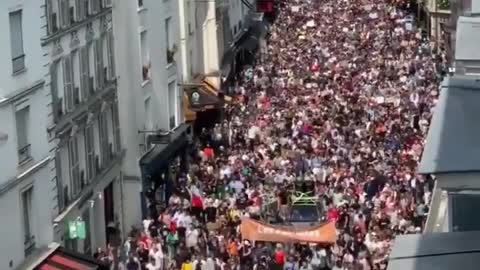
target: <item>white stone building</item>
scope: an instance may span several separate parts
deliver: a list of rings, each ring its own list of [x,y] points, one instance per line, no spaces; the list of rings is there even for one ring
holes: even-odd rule
[[[50,111],[49,104],[50,96],[48,87],[44,76],[46,71],[42,57],[43,52],[40,43],[41,7],[39,3],[34,1],[10,0],[0,1],[1,22],[0,27],[3,37],[0,43],[3,49],[0,53],[0,212],[1,221],[0,226],[1,249],[0,260],[0,269],[12,269],[20,264],[38,248],[48,245],[52,239],[53,233],[51,225],[54,194],[50,191],[56,187],[51,169],[54,162],[49,151],[48,136],[46,129],[50,122],[49,115]]]
[[[125,228],[129,229],[131,225],[138,224],[145,210],[143,190],[148,189],[145,178],[147,174],[142,173],[139,162],[144,155],[153,155],[150,160],[154,162],[161,156],[166,161],[151,167],[161,169],[183,150],[179,148],[172,152],[166,153],[162,149],[171,147],[172,143],[158,141],[163,134],[174,137],[183,136],[186,127],[183,126],[182,98],[183,94],[179,86],[182,82],[181,66],[179,52],[178,0],[153,1],[132,0],[115,2],[113,13],[115,44],[116,51],[122,53],[116,55],[118,96],[120,110],[121,136],[126,153],[122,168],[124,173]],[[160,179],[161,173],[150,172],[148,178]],[[158,183],[165,183],[165,181],[158,180]]]
[[[55,194],[50,198],[54,213],[50,226],[53,222],[53,241],[60,243],[68,249],[87,254],[114,241],[113,235],[120,229],[123,209],[122,204],[121,163],[124,153],[121,146],[117,99],[117,84],[115,68],[114,43],[111,0],[45,0],[42,9],[44,13],[40,34],[44,57],[42,61],[48,67],[44,79],[51,92],[50,117],[51,124],[47,127],[52,146],[49,153],[55,156],[55,163],[51,170],[57,175],[52,179],[42,179],[46,181],[54,181],[54,185],[51,189]],[[68,222],[80,220],[85,221],[86,239],[69,239]]]

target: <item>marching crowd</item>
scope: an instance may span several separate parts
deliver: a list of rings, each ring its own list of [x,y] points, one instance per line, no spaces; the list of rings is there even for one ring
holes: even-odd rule
[[[227,109],[227,121],[199,134],[198,151],[191,160],[188,173],[176,179],[177,187],[184,187],[170,197],[168,205],[143,222],[143,227],[132,230],[120,253],[123,270],[163,270],[167,269],[198,270],[284,269],[293,270],[366,270],[385,269],[392,242],[396,235],[421,232],[425,221],[434,179],[416,173],[433,108],[438,98],[439,67],[444,62],[444,54],[432,53],[433,47],[411,21],[404,19],[409,15],[406,2],[379,0],[295,0],[279,6],[278,16],[267,37],[268,46],[258,63],[240,74],[234,96],[235,100]],[[337,240],[333,246],[251,242],[242,240],[239,228],[242,217],[260,218],[268,197],[277,198],[279,206],[286,206],[291,183],[305,180],[314,182],[315,194],[322,194],[326,219],[336,222]]]

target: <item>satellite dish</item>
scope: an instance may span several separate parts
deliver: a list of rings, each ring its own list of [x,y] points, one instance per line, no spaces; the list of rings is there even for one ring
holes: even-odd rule
[[[3,146],[8,140],[8,134],[5,133],[0,131],[0,146]]]

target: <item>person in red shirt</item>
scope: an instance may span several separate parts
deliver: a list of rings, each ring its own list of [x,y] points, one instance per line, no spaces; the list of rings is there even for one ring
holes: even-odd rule
[[[339,216],[339,212],[337,208],[332,206],[328,211],[327,214],[328,221],[332,221],[336,222],[338,220]]]
[[[276,249],[274,254],[274,258],[275,262],[278,267],[278,269],[283,269],[283,266],[285,262],[285,253],[281,244],[277,244]]]
[[[214,157],[214,153],[213,148],[211,148],[210,144],[207,144],[203,151],[206,157],[210,159]]]

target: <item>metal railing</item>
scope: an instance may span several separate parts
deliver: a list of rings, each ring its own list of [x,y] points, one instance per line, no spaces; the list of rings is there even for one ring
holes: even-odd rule
[[[29,159],[31,156],[30,150],[31,146],[32,145],[28,144],[18,149],[19,164],[20,163],[22,163]]]

